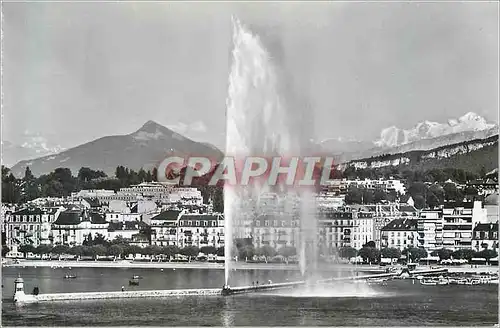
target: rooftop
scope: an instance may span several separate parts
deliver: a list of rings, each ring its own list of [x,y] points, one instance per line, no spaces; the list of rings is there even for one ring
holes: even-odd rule
[[[20,210],[19,210],[12,213],[12,215],[40,215],[44,214],[44,210],[43,212],[40,208],[25,208]]]
[[[163,212],[151,218],[151,220],[158,220],[175,221],[177,220],[181,212],[180,210],[168,210]]]
[[[416,219],[395,219],[381,229],[383,231],[415,231],[417,230],[417,226],[418,220]]]
[[[474,232],[479,231],[484,231],[486,232],[493,231],[491,232],[498,231],[498,222],[496,223],[481,223],[477,224],[474,228]]]

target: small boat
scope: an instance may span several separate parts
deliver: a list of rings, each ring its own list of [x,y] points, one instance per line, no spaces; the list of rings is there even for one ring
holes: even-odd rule
[[[64,278],[67,279],[75,279],[78,277],[75,275],[65,275]]]
[[[490,281],[487,283],[491,284],[495,284],[498,285],[499,283],[499,279],[497,278],[495,279],[488,280]]]
[[[448,285],[449,283],[450,282],[446,279],[439,279],[437,283],[439,284],[437,285]]]
[[[135,275],[131,278],[134,280],[143,279],[143,277],[138,275]]]
[[[139,285],[139,280],[137,279],[133,279],[129,280],[129,285],[131,286],[135,286]]]
[[[437,285],[437,281],[433,280],[429,280],[423,279],[421,281],[420,279],[420,284],[429,286],[433,286]]]

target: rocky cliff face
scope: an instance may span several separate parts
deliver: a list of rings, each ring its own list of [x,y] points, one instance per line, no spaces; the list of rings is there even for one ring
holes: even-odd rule
[[[353,167],[357,169],[372,169],[388,167],[393,167],[403,165],[409,165],[420,164],[430,160],[437,161],[451,158],[458,155],[470,154],[487,147],[498,147],[498,134],[484,139],[478,139],[457,143],[423,151],[413,151],[395,154],[387,154],[358,160],[354,160],[347,163],[339,165],[340,170],[349,167]]]

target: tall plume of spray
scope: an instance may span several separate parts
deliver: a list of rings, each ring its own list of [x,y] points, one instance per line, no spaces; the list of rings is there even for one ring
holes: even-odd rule
[[[304,118],[311,115],[310,109],[295,97],[286,68],[284,54],[277,46],[276,39],[265,40],[244,27],[237,18],[232,17],[233,36],[232,64],[230,73],[226,113],[226,156],[232,156],[236,158],[244,158],[248,156],[304,156],[310,141],[312,126]],[[261,197],[271,190],[268,185],[249,185],[224,187],[225,239],[225,282],[227,286],[230,282],[231,262],[235,255],[233,240],[248,241],[257,246],[269,243],[273,247],[276,240],[261,240],[261,234],[255,234],[255,220],[259,215],[276,216],[277,212],[268,210],[260,201]],[[286,190],[282,187],[276,194],[286,204],[295,199],[295,205],[290,206],[300,209],[293,215],[293,210],[281,212],[279,220],[299,220],[300,229],[293,235],[294,245],[298,251],[300,265],[303,275],[307,268],[314,268],[316,264],[317,244],[317,228],[313,193],[309,190]],[[267,229],[266,235],[273,235],[278,229],[274,227]],[[241,164],[236,163],[236,170],[241,171]],[[275,52],[267,51],[266,44]]]

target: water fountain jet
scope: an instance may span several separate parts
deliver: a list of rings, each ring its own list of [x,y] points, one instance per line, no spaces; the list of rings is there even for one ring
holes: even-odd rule
[[[294,92],[287,92],[284,88],[289,87],[280,65],[267,50],[262,39],[245,28],[237,18],[232,17],[233,33],[232,65],[229,77],[228,97],[226,103],[226,156],[242,159],[249,156],[280,156],[285,157],[302,155],[304,140],[310,141],[310,136],[305,137],[298,132],[303,130],[303,116],[293,111],[288,98]],[[317,259],[317,228],[313,193],[303,187],[299,190],[287,188],[272,188],[265,184],[247,186],[224,186],[225,237],[225,285],[229,285],[233,253],[233,240],[238,239],[251,239],[254,246],[256,240],[252,232],[258,215],[267,214],[278,215],[268,211],[259,204],[260,195],[273,191],[279,199],[295,199],[299,206],[299,231],[298,238],[300,268],[303,275],[309,270],[315,270]],[[280,216],[285,220],[295,220],[294,213],[281,212]],[[236,171],[241,172],[242,167],[236,164]]]

